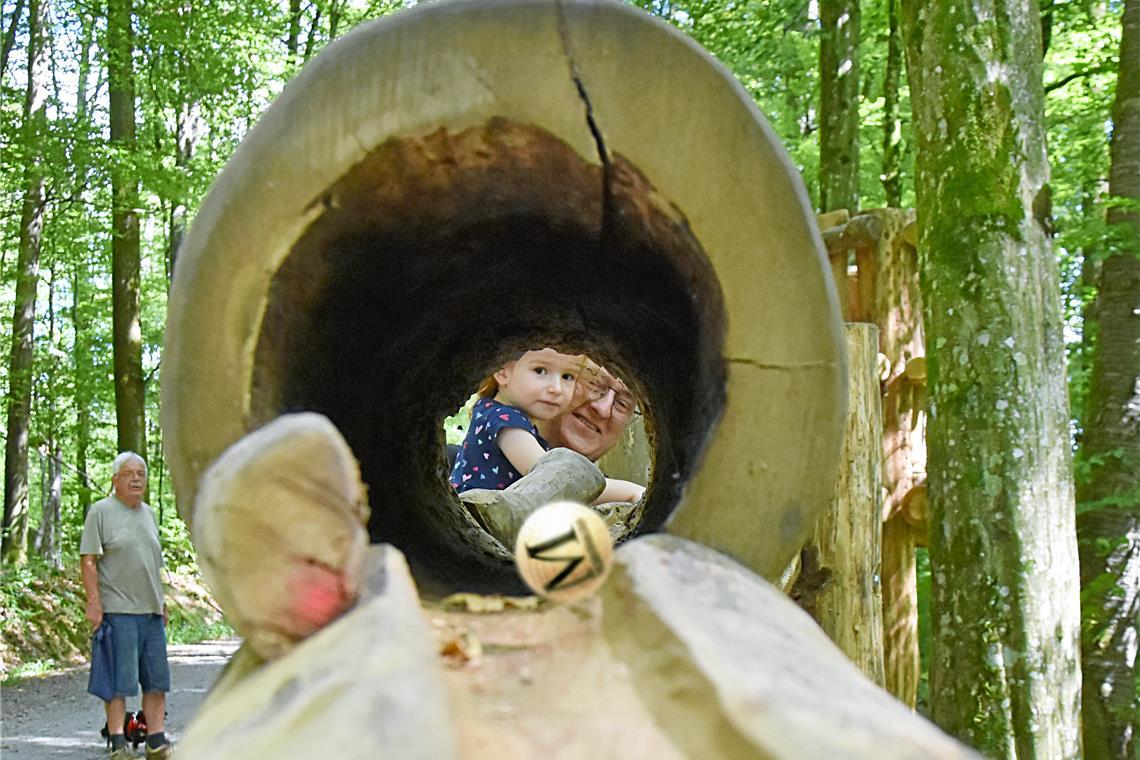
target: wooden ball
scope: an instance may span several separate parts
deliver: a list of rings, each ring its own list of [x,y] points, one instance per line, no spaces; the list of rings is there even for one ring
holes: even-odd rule
[[[515,560],[521,577],[536,594],[555,601],[570,602],[587,597],[599,588],[605,580],[612,564],[613,543],[604,520],[592,509],[574,502],[563,501],[546,504],[530,515],[520,529],[515,548]]]

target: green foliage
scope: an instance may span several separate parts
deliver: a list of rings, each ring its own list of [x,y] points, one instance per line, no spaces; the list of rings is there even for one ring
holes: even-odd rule
[[[183,521],[176,516],[163,520],[160,529],[160,534],[163,550],[163,556],[166,566],[176,573],[198,573],[198,566],[196,556],[192,546],[189,531]]]
[[[1105,221],[1111,118],[1110,111],[1115,92],[1116,73],[1113,61],[1120,44],[1119,4],[1073,3],[1052,4],[1052,40],[1045,59],[1046,117],[1050,150],[1053,224],[1057,232],[1056,251],[1061,278],[1068,360],[1071,411],[1076,431],[1083,419],[1096,332],[1086,322],[1087,307],[1094,300],[1097,263],[1116,247],[1111,241],[1115,236]]]
[[[70,554],[65,558],[64,569],[56,569],[34,556],[26,565],[7,567],[0,572],[0,619],[4,619],[4,635],[0,653],[0,678],[7,683],[18,678],[87,661],[91,626],[85,618],[85,598],[76,555]],[[170,643],[191,643],[202,640],[229,637],[234,634],[212,601],[196,572],[183,570],[167,573],[167,601],[169,614],[168,639]]]
[[[171,612],[168,622],[167,631],[168,645],[187,644],[234,637],[234,631],[220,616],[214,617],[205,617],[200,614],[186,611],[181,608],[177,608]]]
[[[446,443],[459,445],[463,441],[471,416],[473,406],[478,397],[474,393],[463,406],[453,414],[445,418],[443,426],[445,435]]]
[[[4,647],[0,652],[0,674],[6,675],[9,669],[18,664],[38,663],[32,669],[75,662],[79,653],[85,651],[90,628],[84,617],[85,598],[76,566],[72,565],[70,572],[56,569],[33,557],[27,565],[5,569],[0,575],[0,615],[5,621]]]
[[[161,456],[162,431],[158,423],[162,341],[172,245],[180,233],[179,215],[189,223],[208,187],[253,123],[308,58],[354,26],[402,7],[404,0],[312,0],[291,20],[287,4],[273,0],[227,0],[194,4],[165,0],[137,0],[135,18],[138,151],[130,156],[107,147],[105,22],[101,6],[65,0],[51,5],[48,135],[30,142],[22,131],[27,39],[27,15],[16,25],[16,44],[0,83],[0,344],[10,347],[15,258],[25,165],[33,161],[47,172],[47,200],[36,324],[30,469],[32,525],[41,522],[50,452],[60,451],[64,463],[61,539],[66,564],[73,568],[85,504],[106,493],[116,442],[111,340],[110,173],[122,161],[139,180],[143,254],[142,293],[151,503],[162,516],[161,531],[168,568],[193,575],[197,564],[185,526],[177,516],[169,476]],[[1107,198],[1108,151],[1122,3],[1078,1],[1049,4],[1051,38],[1044,69],[1056,250],[1062,283],[1074,429],[1082,419],[1096,334],[1086,316],[1098,263],[1112,253],[1140,250],[1129,227],[1107,225],[1106,210],[1125,201]],[[781,138],[812,199],[818,196],[819,26],[813,4],[804,0],[630,0],[703,45],[737,77]],[[883,204],[881,179],[888,0],[866,0],[862,6],[860,134],[860,191],[864,208]],[[74,569],[64,574],[37,560],[25,568],[6,568],[0,580],[7,644],[9,623],[34,631],[46,612],[25,601],[60,587],[71,630],[84,631],[81,606],[75,618]],[[913,132],[906,72],[902,71],[899,95],[903,204],[913,205]],[[920,645],[924,666],[919,688],[920,710],[926,707],[928,691],[930,568],[925,550],[918,550]],[[180,614],[172,624],[172,638],[214,635],[220,622]],[[46,639],[29,661],[62,662],[75,649]],[[465,408],[444,421],[447,441],[460,443],[469,417]],[[1077,455],[1077,479],[1092,479],[1107,459]],[[3,24],[6,29],[16,3],[3,2]],[[291,21],[297,32],[295,51],[287,50]],[[8,363],[0,363],[0,383],[8,387]],[[1081,509],[1111,507],[1110,498]]]

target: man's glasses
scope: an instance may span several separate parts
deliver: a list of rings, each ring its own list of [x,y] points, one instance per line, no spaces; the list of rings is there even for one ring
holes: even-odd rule
[[[612,391],[613,395],[611,411],[613,417],[622,422],[627,422],[633,417],[642,414],[636,401],[632,394],[613,385],[599,378],[584,383],[587,401],[592,402],[606,398]]]

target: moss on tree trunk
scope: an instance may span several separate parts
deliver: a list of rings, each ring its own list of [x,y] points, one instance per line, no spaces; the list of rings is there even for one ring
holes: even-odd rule
[[[933,566],[931,704],[935,722],[992,758],[1078,757],[1080,692],[1078,568],[1058,278],[1048,233],[1049,193],[1043,110],[1040,25],[1036,3],[1019,0],[982,4],[952,0],[910,0],[903,7],[917,147],[917,191],[925,323],[929,363],[928,492],[932,514],[930,552]]]

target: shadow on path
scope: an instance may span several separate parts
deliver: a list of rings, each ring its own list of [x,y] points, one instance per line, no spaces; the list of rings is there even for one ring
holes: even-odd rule
[[[35,760],[53,758],[106,758],[104,741],[98,732],[105,720],[102,704],[97,698],[86,693],[88,666],[80,666],[42,677],[34,677],[0,689],[0,709],[2,716],[0,727],[0,753],[6,759]],[[237,639],[168,647],[171,668],[172,688],[167,701],[167,734],[175,744],[224,666],[239,644]],[[127,699],[128,710],[139,710],[140,696]],[[143,756],[141,745],[137,754]]]

